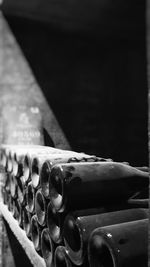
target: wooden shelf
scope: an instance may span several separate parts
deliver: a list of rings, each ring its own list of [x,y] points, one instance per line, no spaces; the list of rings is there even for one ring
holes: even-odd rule
[[[44,259],[38,255],[34,248],[34,246],[32,242],[27,238],[25,231],[20,228],[17,221],[14,219],[11,213],[8,209],[6,205],[4,205],[1,201],[0,204],[0,211],[2,214],[2,215],[9,225],[9,226],[11,230],[14,234],[26,253],[31,262],[33,266],[40,267],[46,267],[46,265]]]

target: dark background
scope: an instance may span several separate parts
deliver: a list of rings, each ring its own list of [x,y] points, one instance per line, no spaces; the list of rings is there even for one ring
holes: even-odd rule
[[[146,60],[146,12],[145,1],[92,1],[77,1],[72,1],[73,8],[70,10],[67,5],[62,7],[59,0],[56,5],[52,6],[50,15],[39,9],[39,14],[34,7],[31,13],[26,11],[25,6],[21,12],[14,12],[9,5],[9,0],[7,5],[3,7],[4,13],[11,28],[15,35],[46,97],[73,150],[82,151],[104,157],[110,157],[118,161],[127,161],[134,165],[148,165],[148,99]],[[46,3],[54,3],[54,1],[48,1],[44,0],[43,5],[46,11]],[[33,6],[36,1],[32,0]]]

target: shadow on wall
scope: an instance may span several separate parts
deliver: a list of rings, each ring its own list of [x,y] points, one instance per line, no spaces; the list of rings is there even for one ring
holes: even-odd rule
[[[101,35],[101,31],[97,28],[95,33],[80,32],[73,33],[62,31],[52,28],[50,24],[46,24],[29,20],[8,16],[7,19],[28,60],[33,71],[46,97],[69,141],[73,150],[82,151],[92,154],[96,154],[105,157],[110,157],[118,161],[127,161],[134,165],[148,165],[148,148],[147,125],[148,116],[147,93],[146,60],[145,27],[145,9],[141,7],[141,16],[134,16],[135,21],[140,21],[140,27],[128,32],[129,24],[126,29],[120,30],[113,35],[113,33],[107,35],[104,30]]]

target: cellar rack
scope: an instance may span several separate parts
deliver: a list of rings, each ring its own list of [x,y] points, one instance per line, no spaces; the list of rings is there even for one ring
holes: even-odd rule
[[[11,213],[8,209],[6,205],[5,206],[1,200],[0,205],[0,210],[2,215],[7,222],[11,230],[14,234],[17,239],[27,255],[33,265],[33,266],[38,267],[46,267],[46,265],[44,259],[38,255],[38,254],[35,250],[32,242],[28,239],[24,230],[22,230],[18,224],[18,223],[13,217]]]

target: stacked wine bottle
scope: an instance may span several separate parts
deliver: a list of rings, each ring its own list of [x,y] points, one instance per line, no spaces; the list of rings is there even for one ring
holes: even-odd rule
[[[47,267],[69,267],[74,266],[95,267],[99,266],[108,267],[146,267],[148,260],[148,197],[149,175],[147,167],[132,167],[128,163],[116,162],[110,159],[106,159],[92,155],[42,146],[24,146],[2,145],[0,151],[0,163],[5,171],[5,178],[3,190],[4,203],[17,221],[20,227],[24,229],[28,238],[32,240],[36,251],[44,258]]]

